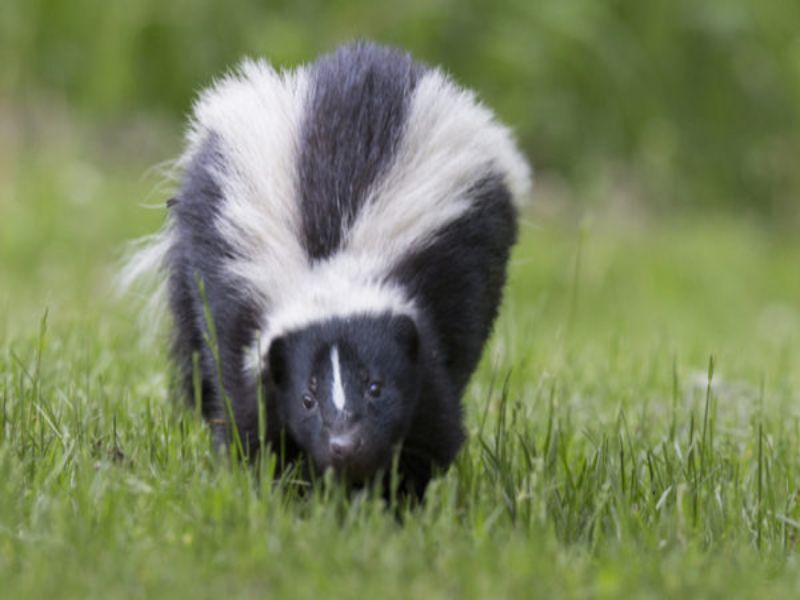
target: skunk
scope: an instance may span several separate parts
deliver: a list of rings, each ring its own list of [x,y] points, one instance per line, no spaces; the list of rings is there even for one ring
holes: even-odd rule
[[[221,440],[231,444],[233,430],[247,453],[258,452],[260,411],[266,418],[261,434],[291,462],[301,458],[315,474],[330,469],[354,487],[389,471],[395,459],[402,488],[421,495],[434,471],[449,466],[464,440],[461,398],[499,311],[509,254],[517,234],[516,211],[529,189],[529,167],[516,148],[512,136],[475,97],[439,70],[418,63],[401,50],[360,42],[344,46],[308,65],[280,73],[262,61],[248,61],[201,93],[195,104],[182,157],[180,190],[170,202],[165,227],[145,253],[160,264],[174,327],[172,354],[186,395],[192,398],[199,381],[203,414]]]

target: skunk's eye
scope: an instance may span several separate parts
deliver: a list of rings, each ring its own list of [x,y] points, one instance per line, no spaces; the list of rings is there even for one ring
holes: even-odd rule
[[[377,398],[380,396],[382,389],[380,382],[373,382],[369,384],[368,391],[369,396],[373,398]]]
[[[305,408],[310,411],[316,406],[316,401],[312,395],[305,393],[302,397],[302,401]]]

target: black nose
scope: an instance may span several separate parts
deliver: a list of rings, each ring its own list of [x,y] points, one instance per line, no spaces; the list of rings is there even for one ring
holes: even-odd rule
[[[333,458],[338,461],[345,460],[352,456],[359,448],[361,444],[360,439],[355,435],[351,433],[341,434],[331,436],[329,444],[330,452]]]

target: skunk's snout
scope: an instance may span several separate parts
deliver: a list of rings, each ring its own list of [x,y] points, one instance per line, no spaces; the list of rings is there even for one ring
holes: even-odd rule
[[[363,443],[363,439],[354,430],[346,433],[333,435],[329,441],[329,449],[331,457],[335,463],[342,463],[346,462],[356,455]]]

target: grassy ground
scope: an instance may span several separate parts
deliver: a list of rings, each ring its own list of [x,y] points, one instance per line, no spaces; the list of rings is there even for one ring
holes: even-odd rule
[[[800,582],[797,548],[800,534],[800,403],[800,239],[770,232],[742,218],[710,216],[641,223],[584,222],[579,228],[529,214],[514,258],[505,309],[466,398],[469,440],[455,467],[431,486],[425,505],[398,518],[368,494],[346,501],[335,487],[321,487],[310,498],[298,499],[289,482],[273,483],[266,464],[254,472],[211,455],[207,431],[191,412],[173,406],[165,391],[168,374],[161,341],[143,341],[130,307],[112,297],[109,282],[122,240],[155,229],[163,215],[137,207],[137,200],[161,201],[139,164],[98,168],[74,151],[19,147],[0,176],[0,596],[275,596],[308,597],[587,597],[794,596]]]

